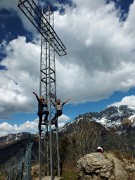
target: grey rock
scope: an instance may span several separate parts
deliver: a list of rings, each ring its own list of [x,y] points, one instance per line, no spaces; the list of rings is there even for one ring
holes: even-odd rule
[[[129,179],[128,174],[125,167],[124,166],[123,162],[121,161],[112,154],[110,153],[90,153],[92,154],[88,154],[81,158],[77,161],[77,165],[79,178],[81,180],[99,180],[103,179],[110,180],[127,180]]]

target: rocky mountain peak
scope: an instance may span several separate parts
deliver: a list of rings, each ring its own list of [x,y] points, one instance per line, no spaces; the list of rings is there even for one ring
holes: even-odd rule
[[[113,120],[126,118],[130,117],[130,116],[135,114],[135,109],[130,108],[126,105],[122,105],[118,107],[114,106],[111,106],[107,108],[103,111],[100,112],[99,115],[100,118],[106,117],[108,119]]]
[[[92,121],[102,125],[103,126],[108,130],[110,129],[114,129],[116,132],[125,130],[127,128],[130,126],[133,127],[135,126],[135,109],[131,108],[126,105],[122,105],[117,107],[115,106],[111,106],[100,112],[91,112],[80,115],[72,122],[65,125],[61,130],[62,131],[73,131],[79,129],[79,128],[83,122],[87,127],[87,123],[93,122]]]

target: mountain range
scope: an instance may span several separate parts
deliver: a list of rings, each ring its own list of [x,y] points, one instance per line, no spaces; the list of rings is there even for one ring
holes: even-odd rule
[[[59,128],[59,139],[60,157],[65,166],[75,166],[76,160],[84,155],[96,151],[97,146],[102,146],[105,151],[114,151],[125,152],[130,154],[135,155],[135,109],[129,107],[124,105],[117,107],[111,106],[100,112],[89,112],[78,116],[71,122],[66,124],[61,128]],[[18,148],[23,148],[26,143],[30,140],[34,141],[33,152],[38,154],[38,134],[32,135],[28,133],[19,133],[17,134],[11,134],[7,136],[0,138],[0,155],[1,163],[3,163],[14,154],[20,149]]]
[[[71,128],[72,124],[76,124],[80,121],[83,120],[87,120],[91,122],[93,122],[92,121],[100,124],[106,128],[108,130],[115,130],[115,132],[119,132],[125,130],[130,127],[134,127],[135,125],[135,109],[131,108],[126,105],[122,105],[118,107],[115,106],[111,106],[100,112],[91,112],[80,115],[77,117],[76,117],[74,121],[65,125],[65,126],[61,128],[61,131],[65,132],[69,129]]]

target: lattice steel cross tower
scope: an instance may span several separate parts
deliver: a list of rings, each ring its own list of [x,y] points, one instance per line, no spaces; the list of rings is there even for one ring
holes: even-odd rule
[[[55,132],[53,131],[53,127],[51,124],[51,120],[54,115],[55,111],[52,102],[56,100],[56,82],[55,59],[55,51],[59,56],[63,56],[66,55],[66,48],[54,30],[54,14],[50,7],[45,8],[42,10],[38,7],[34,1],[35,0],[19,0],[18,2],[18,6],[25,15],[31,22],[36,28],[41,35],[41,45],[40,68],[40,96],[42,95],[47,100],[49,115],[49,123],[41,126],[42,133],[39,136],[39,179],[41,180],[43,176],[47,175],[51,176],[51,180],[54,178],[54,167],[57,172],[57,175],[60,176],[60,163],[58,140],[58,130],[57,126]]]

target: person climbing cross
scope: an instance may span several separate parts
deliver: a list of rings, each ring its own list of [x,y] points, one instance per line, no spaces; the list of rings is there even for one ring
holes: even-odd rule
[[[56,128],[58,124],[57,121],[58,117],[62,115],[62,111],[63,107],[71,98],[70,97],[67,99],[62,103],[61,102],[60,98],[59,100],[58,98],[55,102],[51,101],[53,105],[56,109],[56,112],[52,120],[51,119],[51,124],[55,124]]]
[[[45,125],[48,121],[48,117],[49,113],[47,110],[44,110],[45,107],[48,107],[46,102],[43,96],[42,96],[39,98],[37,94],[34,92],[32,93],[36,96],[38,103],[38,112],[37,113],[39,117],[39,124],[38,128],[39,126],[39,131],[41,131],[41,125]],[[43,119],[43,115],[45,115],[44,117]]]

